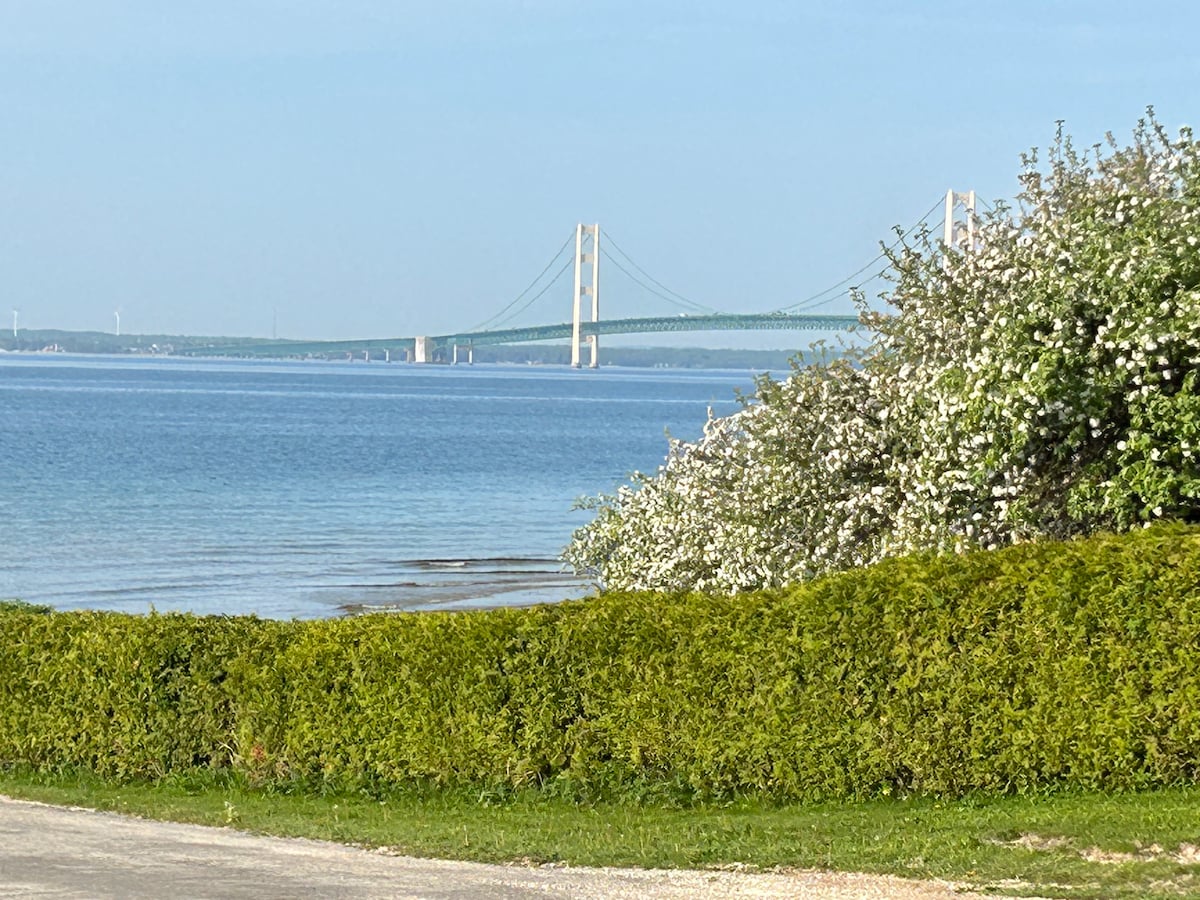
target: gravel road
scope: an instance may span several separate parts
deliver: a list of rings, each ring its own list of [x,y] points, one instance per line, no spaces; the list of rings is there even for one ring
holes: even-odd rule
[[[490,900],[637,898],[754,898],[758,900],[793,898],[936,900],[961,896],[949,885],[866,875],[820,872],[757,873],[557,867],[532,868],[409,858],[319,841],[265,837],[227,829],[159,822],[87,810],[61,808],[0,797],[0,897],[77,898],[388,898]]]

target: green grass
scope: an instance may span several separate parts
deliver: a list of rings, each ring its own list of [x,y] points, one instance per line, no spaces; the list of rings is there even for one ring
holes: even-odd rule
[[[50,776],[17,771],[0,774],[0,792],[14,797],[118,811],[153,818],[234,827],[250,831],[389,847],[409,855],[490,861],[565,862],[577,865],[699,868],[739,863],[757,867],[819,868],[947,879],[1014,896],[1071,897],[1200,897],[1200,865],[1171,858],[1181,845],[1200,844],[1200,787],[1122,795],[1069,795],[1038,798],[975,798],[946,802],[925,799],[791,806],[740,803],[675,809],[619,802],[583,806],[532,792],[504,798],[453,791],[394,793],[381,797],[260,791],[210,778],[176,778],[165,782],[117,784],[82,775]],[[1086,858],[1093,849],[1112,855],[1106,862]]]

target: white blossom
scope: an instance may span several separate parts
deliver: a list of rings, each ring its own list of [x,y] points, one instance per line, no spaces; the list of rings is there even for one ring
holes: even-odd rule
[[[783,584],[913,551],[996,547],[1022,540],[1080,534],[1098,528],[1130,529],[1160,517],[1200,519],[1200,288],[1200,213],[1188,198],[1200,197],[1200,152],[1189,131],[1169,140],[1152,119],[1136,130],[1134,146],[1088,164],[1063,140],[1055,146],[1048,173],[1027,167],[1016,213],[1000,208],[979,225],[980,249],[946,252],[929,232],[891,253],[890,315],[861,310],[874,338],[865,350],[795,370],[785,381],[761,380],[754,402],[732,417],[710,420],[695,443],[671,442],[664,466],[601,501],[596,519],[577,532],[564,558],[612,588],[737,591]]]

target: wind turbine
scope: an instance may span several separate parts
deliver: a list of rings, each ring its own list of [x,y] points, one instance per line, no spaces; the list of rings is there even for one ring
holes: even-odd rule
[[[118,307],[114,312],[116,323],[116,336],[120,337],[120,308]]]
[[[18,323],[19,309],[13,308],[12,312],[13,314],[13,335],[14,339],[18,337]]]

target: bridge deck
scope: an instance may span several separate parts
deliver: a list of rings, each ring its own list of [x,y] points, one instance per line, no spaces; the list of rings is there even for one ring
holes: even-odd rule
[[[691,315],[603,320],[597,323],[585,322],[580,328],[584,335],[602,335],[713,331],[799,330],[808,331],[844,331],[858,325],[858,317],[845,316],[769,313],[737,315]],[[402,352],[415,350],[416,337],[395,338],[330,341],[297,341],[275,340],[261,343],[197,348],[187,351],[193,355],[268,356],[301,356],[345,352]],[[430,336],[427,343],[431,350],[444,350],[457,345],[461,347],[571,339],[572,323]]]

